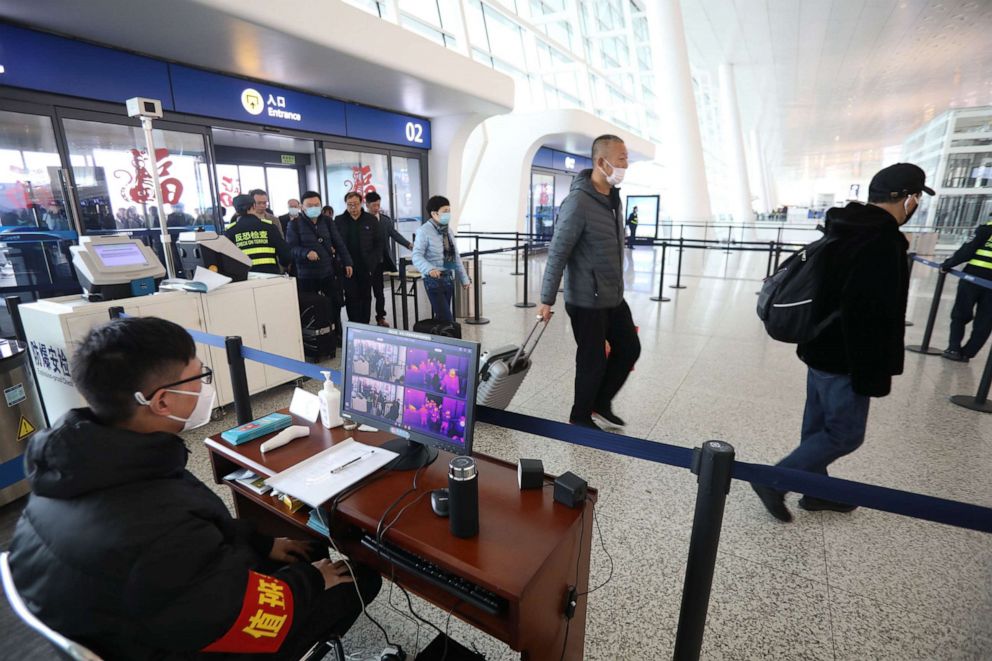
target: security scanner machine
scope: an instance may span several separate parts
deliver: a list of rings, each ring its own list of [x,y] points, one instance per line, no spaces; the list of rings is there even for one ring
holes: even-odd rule
[[[139,240],[126,236],[81,236],[79,245],[70,247],[73,264],[86,299],[92,301],[107,301],[153,294],[166,273],[165,268],[151,249]]]
[[[231,278],[235,282],[245,281],[252,264],[251,259],[226,237],[211,231],[192,231],[180,233],[177,245],[183,270],[188,278],[192,278],[197,266],[201,266],[210,270]]]

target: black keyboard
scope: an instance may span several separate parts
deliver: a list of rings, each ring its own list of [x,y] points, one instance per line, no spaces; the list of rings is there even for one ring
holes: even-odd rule
[[[363,534],[361,544],[401,568],[415,574],[452,595],[492,615],[498,615],[507,608],[506,600],[487,590],[440,568],[427,560],[386,541],[379,543],[373,535]]]

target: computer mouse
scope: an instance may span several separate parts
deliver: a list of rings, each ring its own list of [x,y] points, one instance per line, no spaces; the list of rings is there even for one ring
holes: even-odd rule
[[[431,494],[431,507],[435,514],[441,517],[447,517],[449,514],[449,490],[446,488],[440,488],[432,491]]]

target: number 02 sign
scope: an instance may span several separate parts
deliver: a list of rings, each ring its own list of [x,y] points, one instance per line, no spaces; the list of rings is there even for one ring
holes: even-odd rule
[[[405,129],[406,137],[407,141],[414,143],[423,143],[423,125],[413,122],[407,122]]]

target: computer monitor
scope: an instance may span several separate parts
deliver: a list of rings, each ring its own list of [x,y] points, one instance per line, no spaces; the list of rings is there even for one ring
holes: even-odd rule
[[[472,447],[479,352],[479,343],[361,324],[345,323],[343,340],[342,397],[341,412],[344,417],[394,434],[398,437],[383,446],[401,454],[392,469],[409,470],[431,463],[441,449],[463,455],[470,455]]]

